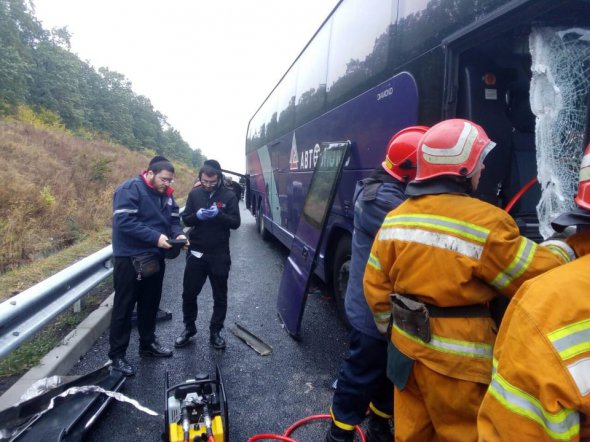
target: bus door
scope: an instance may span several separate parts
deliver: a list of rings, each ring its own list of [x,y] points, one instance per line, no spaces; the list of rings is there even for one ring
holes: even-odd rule
[[[334,200],[338,184],[350,147],[350,142],[334,142],[330,143],[322,143],[322,149],[314,170],[304,204],[303,209],[288,258],[281,279],[277,301],[278,313],[289,334],[296,339],[300,339],[300,327],[308,291],[309,281],[316,263],[317,252],[323,236],[327,216]]]

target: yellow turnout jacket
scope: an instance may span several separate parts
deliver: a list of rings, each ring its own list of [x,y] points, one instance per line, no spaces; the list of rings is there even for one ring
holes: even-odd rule
[[[389,294],[414,295],[418,300],[442,307],[485,305],[499,293],[511,297],[525,281],[571,259],[562,247],[543,247],[520,235],[519,230],[512,218],[499,208],[466,195],[454,194],[442,194],[411,197],[387,215],[375,239],[365,272],[364,281],[365,296],[379,328],[384,331],[390,319]],[[420,361],[432,370],[453,378],[488,384],[491,378],[492,362],[492,349],[496,336],[496,325],[490,317],[469,318],[430,318],[432,340],[427,343],[393,325],[391,340],[400,351],[412,359]]]

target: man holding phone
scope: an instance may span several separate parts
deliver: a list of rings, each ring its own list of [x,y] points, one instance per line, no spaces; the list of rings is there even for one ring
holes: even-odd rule
[[[233,191],[225,187],[220,165],[216,160],[207,160],[198,173],[201,186],[191,189],[182,217],[184,224],[192,228],[189,235],[190,245],[183,281],[183,319],[185,328],[175,342],[175,347],[184,347],[196,333],[196,321],[198,312],[197,297],[208,277],[211,284],[214,302],[213,312],[210,322],[210,344],[217,349],[225,348],[225,341],[220,335],[226,317],[228,288],[227,283],[231,262],[229,245],[230,229],[237,229],[241,222],[237,197]]]
[[[137,302],[137,324],[140,341],[140,356],[170,357],[173,353],[157,341],[155,334],[157,311],[160,303],[165,266],[165,253],[173,247],[169,242],[172,238],[186,242],[180,223],[179,208],[174,199],[172,185],[175,171],[173,165],[165,157],[157,156],[150,161],[147,169],[137,176],[124,182],[115,190],[113,202],[113,216],[112,239],[114,262],[114,283],[115,295],[111,320],[109,356],[112,362],[112,367],[126,376],[132,376],[136,372],[125,358],[131,332],[131,318],[134,307]]]

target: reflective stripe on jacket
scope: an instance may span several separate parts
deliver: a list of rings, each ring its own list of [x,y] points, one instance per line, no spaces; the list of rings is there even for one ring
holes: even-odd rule
[[[551,271],[523,285],[511,302],[502,323],[494,351],[494,367],[492,381],[482,404],[478,419],[478,432],[483,441],[517,440],[522,441],[576,441],[590,438],[590,426],[587,421],[590,411],[590,294],[590,256],[586,256],[567,265]]]
[[[374,242],[364,277],[365,294],[377,324],[382,326],[389,321],[389,293],[414,295],[421,301],[443,307],[452,307],[487,303],[500,293],[511,297],[523,282],[564,262],[563,254],[555,253],[518,234],[519,230],[512,218],[501,209],[479,200],[460,194],[442,194],[410,198],[387,216]],[[431,318],[432,341],[427,343],[394,327],[392,333],[392,341],[398,349],[411,358],[419,360],[431,369],[454,378],[489,384],[492,365],[492,348],[496,334],[495,325],[491,318]]]

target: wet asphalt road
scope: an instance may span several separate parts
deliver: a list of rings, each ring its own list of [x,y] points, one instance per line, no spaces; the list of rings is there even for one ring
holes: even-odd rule
[[[126,380],[121,392],[159,413],[158,417],[149,416],[124,403],[112,402],[91,431],[88,441],[160,441],[164,428],[164,396],[166,371],[172,385],[193,377],[197,372],[214,375],[216,363],[220,368],[228,398],[229,420],[229,441],[244,442],[254,435],[264,433],[282,434],[294,422],[307,416],[328,412],[332,394],[331,385],[336,376],[340,362],[346,353],[347,339],[346,329],[337,316],[335,304],[322,287],[310,293],[304,315],[301,342],[294,341],[283,328],[276,309],[277,289],[288,250],[278,243],[263,241],[257,233],[254,218],[241,204],[242,226],[231,235],[232,266],[229,282],[229,305],[225,328],[222,333],[228,344],[224,351],[212,349],[208,343],[208,326],[212,304],[211,290],[208,281],[199,297],[198,334],[187,347],[175,350],[172,358],[163,359],[139,357],[137,331],[133,331],[127,358],[137,370],[137,375]],[[157,332],[160,342],[172,348],[175,337],[183,330],[181,306],[182,278],[184,267],[184,253],[167,265],[161,308],[172,312],[172,320],[159,322]],[[84,374],[101,366],[107,361],[108,331],[96,343],[69,374]],[[231,333],[230,329],[236,321],[274,348],[271,355],[261,356]],[[301,442],[321,442],[330,421],[320,421],[305,425],[291,435]]]

